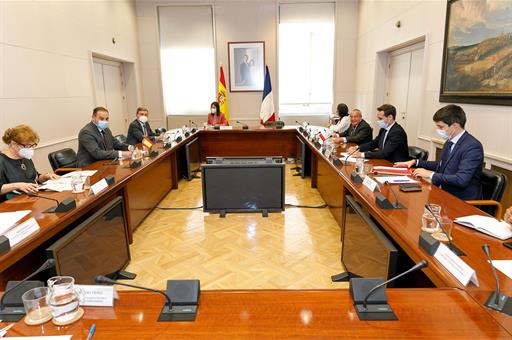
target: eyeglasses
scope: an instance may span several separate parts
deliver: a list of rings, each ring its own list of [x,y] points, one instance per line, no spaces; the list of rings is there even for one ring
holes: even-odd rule
[[[32,149],[36,148],[38,144],[37,143],[31,144],[24,144],[16,143],[19,145],[23,147],[23,148],[27,148]]]

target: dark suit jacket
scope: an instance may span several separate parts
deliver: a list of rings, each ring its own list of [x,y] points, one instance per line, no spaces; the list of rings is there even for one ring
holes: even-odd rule
[[[81,167],[85,166],[99,160],[110,159],[114,159],[118,157],[118,152],[114,150],[121,150],[125,151],[128,150],[128,144],[123,144],[113,137],[112,133],[108,127],[105,131],[105,136],[110,142],[111,147],[105,146],[102,136],[98,128],[94,123],[90,122],[80,130],[78,137],[79,144],[77,156],[78,162],[78,166]]]
[[[136,119],[129,125],[129,126],[126,143],[130,145],[134,145],[142,142],[142,140],[144,136],[143,130],[140,122]],[[152,130],[148,122],[145,123],[148,137],[151,139],[154,139],[150,137],[152,137],[156,136],[156,135]]]
[[[464,200],[469,200],[482,199],[482,187],[480,181],[484,157],[483,146],[478,140],[466,131],[455,145],[450,154],[445,157],[440,161],[419,161],[417,167],[424,168],[435,172],[432,178],[432,184],[440,187],[444,190]],[[448,143],[445,143],[444,152]]]
[[[352,125],[349,126],[349,128],[340,134],[340,137],[346,137],[348,143],[354,143],[358,145],[371,142],[372,138],[372,132],[373,130],[367,122],[363,118],[354,131]]]
[[[381,128],[377,137],[370,142],[360,145],[360,151],[364,152],[365,158],[381,159],[385,159],[391,162],[398,162],[407,161],[409,158],[407,136],[405,131],[396,121],[389,131],[383,147],[381,147],[385,135],[386,129]]]

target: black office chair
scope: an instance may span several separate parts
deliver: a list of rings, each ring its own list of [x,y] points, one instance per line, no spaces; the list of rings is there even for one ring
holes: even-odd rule
[[[116,135],[115,137],[118,141],[122,143],[126,143],[127,137],[121,134],[120,135]]]
[[[414,146],[409,146],[408,149],[409,158],[414,159],[422,160],[424,161],[428,160],[429,153],[427,150]]]
[[[507,184],[507,177],[502,173],[492,170],[484,168],[482,171],[481,180],[483,191],[483,200],[470,200],[466,202],[477,207],[481,210],[498,218],[501,218],[503,209],[501,204],[499,201],[501,200]]]
[[[158,135],[165,133],[167,131],[166,128],[162,127],[157,128],[155,129],[155,133]]]
[[[48,158],[52,168],[56,174],[60,175],[81,169],[76,166],[78,165],[77,156],[76,152],[70,148],[65,148],[48,154]]]

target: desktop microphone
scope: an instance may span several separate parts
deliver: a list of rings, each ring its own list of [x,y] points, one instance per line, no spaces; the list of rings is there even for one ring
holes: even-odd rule
[[[55,259],[48,259],[45,263],[34,272],[22,280],[7,289],[2,296],[0,300],[0,320],[10,322],[14,322],[18,321],[25,315],[25,311],[21,302],[21,295],[32,288],[45,286],[41,281],[27,281],[31,278],[43,271],[55,267]],[[13,307],[9,307],[5,306],[4,301],[5,297],[10,293],[14,291],[23,284],[26,286],[18,290],[18,298],[16,302],[17,306]]]
[[[425,208],[434,218],[441,229],[442,231],[445,235],[448,241],[448,248],[452,251],[458,256],[464,256],[465,254],[459,249],[455,246],[452,244],[451,239],[442,225],[442,224],[438,217],[433,212],[429,204],[425,204]]]
[[[102,275],[98,275],[95,279],[95,283],[102,284],[120,285],[124,286],[158,293],[164,296],[166,300],[158,318],[158,321],[194,321],[196,317],[198,307],[199,291],[199,280],[167,280],[167,292],[165,293],[159,290],[120,282],[118,282]]]
[[[490,249],[488,244],[483,244],[482,248],[486,255],[488,259],[489,263],[491,267],[493,276],[496,282],[496,291],[492,292],[487,300],[484,305],[489,308],[501,312],[503,312],[509,315],[512,315],[512,302],[509,303],[512,299],[506,295],[502,294],[500,290],[500,285],[498,277],[490,255]]]
[[[356,149],[351,152],[346,156],[344,162],[343,160],[343,165],[348,165],[348,160],[355,152],[359,151],[359,146],[357,146]]]
[[[30,197],[35,197],[44,199],[51,200],[57,203],[57,207],[50,208],[44,211],[46,213],[60,213],[69,211],[75,208],[76,208],[76,202],[74,198],[73,197],[69,197],[64,200],[60,202],[56,199],[49,197],[43,196],[36,194],[26,194]]]
[[[117,157],[115,157],[112,161],[103,163],[103,165],[108,165],[106,166],[113,165],[117,164],[117,163],[119,159],[118,155]]]
[[[186,138],[190,136],[190,133],[187,126],[186,125],[181,129],[183,134],[185,137]]]
[[[190,120],[189,119],[189,124],[191,127],[191,133],[195,133],[196,132],[198,128],[197,129],[197,125],[194,121]],[[192,125],[195,125],[195,127],[192,127]]]
[[[404,207],[403,205],[399,203],[397,194],[392,187],[388,181],[385,181],[384,184],[387,184],[394,197],[395,201],[395,203],[394,204],[389,201],[382,193],[382,191],[380,186],[379,185],[379,190],[381,193],[378,193],[375,198],[376,203],[380,208],[385,209],[403,209]]]
[[[410,273],[429,266],[427,260],[422,260],[408,270],[386,281],[379,279],[357,278],[350,278],[350,293],[353,300],[353,303],[360,320],[397,320],[396,316],[387,301],[386,290],[384,286]]]
[[[242,129],[244,130],[248,129],[248,125],[244,123],[239,121],[238,119],[236,122],[237,123],[242,125]]]

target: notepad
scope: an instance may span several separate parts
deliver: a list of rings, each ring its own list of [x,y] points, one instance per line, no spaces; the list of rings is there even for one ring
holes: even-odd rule
[[[512,227],[504,221],[501,221],[491,217],[478,215],[470,215],[472,216],[459,217],[453,221],[459,224],[476,230],[501,240],[512,238]]]

